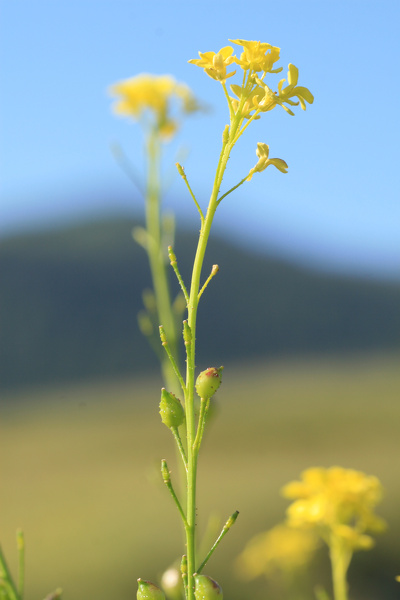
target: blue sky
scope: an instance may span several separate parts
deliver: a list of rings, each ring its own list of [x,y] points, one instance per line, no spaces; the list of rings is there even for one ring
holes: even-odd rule
[[[299,84],[308,86],[315,96],[315,104],[291,117],[278,107],[254,124],[236,148],[225,182],[227,188],[243,177],[256,162],[255,148],[258,141],[269,143],[271,156],[283,157],[290,166],[286,176],[271,167],[226,199],[216,215],[216,230],[262,251],[269,248],[293,259],[333,269],[400,278],[399,117],[396,108],[400,95],[398,72],[400,4],[397,0],[298,1],[245,3],[204,0],[200,3],[156,0],[150,3],[127,0],[2,0],[1,5],[1,232],[6,233],[63,222],[80,217],[97,217],[114,213],[139,214],[143,207],[133,187],[114,161],[109,147],[117,141],[140,170],[142,163],[140,128],[112,115],[107,87],[115,81],[141,73],[170,74],[189,85],[199,98],[212,107],[212,113],[187,120],[176,144],[165,151],[167,178],[173,179],[164,203],[178,214],[178,221],[197,223],[197,213],[179,177],[172,177],[177,143],[191,149],[184,167],[202,204],[206,205],[224,126],[227,121],[227,109],[220,85],[187,61],[200,51],[218,50],[232,38],[266,41],[281,48],[282,74],[275,76],[278,82],[290,61],[300,68]]]

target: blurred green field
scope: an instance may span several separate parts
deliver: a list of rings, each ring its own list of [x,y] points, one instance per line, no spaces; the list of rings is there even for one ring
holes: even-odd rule
[[[12,568],[16,568],[15,529],[22,526],[27,539],[27,600],[41,599],[51,590],[61,585],[66,600],[128,600],[136,597],[136,578],[154,579],[183,552],[177,513],[159,475],[160,458],[166,458],[177,481],[174,445],[170,433],[160,422],[158,411],[160,381],[156,375],[145,380],[129,380],[32,390],[2,396],[1,507],[0,519],[2,544]],[[354,600],[392,600],[400,595],[394,576],[400,573],[400,356],[374,356],[237,364],[225,364],[224,381],[218,395],[217,414],[206,436],[200,459],[198,515],[200,531],[204,530],[210,512],[224,520],[237,508],[241,515],[206,570],[222,584],[226,599],[276,598],[263,580],[247,587],[236,579],[233,561],[249,537],[282,521],[287,502],[278,495],[281,487],[307,467],[339,465],[379,476],[387,493],[378,513],[388,520],[389,530],[378,538],[375,550],[355,556],[350,575]],[[324,567],[316,576],[324,578]]]

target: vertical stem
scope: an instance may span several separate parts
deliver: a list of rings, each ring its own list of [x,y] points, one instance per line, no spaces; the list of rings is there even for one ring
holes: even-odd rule
[[[194,600],[194,574],[196,566],[196,522],[196,487],[198,452],[198,448],[194,446],[195,436],[194,393],[196,327],[201,273],[207,244],[213,220],[217,206],[217,199],[223,176],[232,146],[229,141],[223,144],[217,169],[212,192],[206,215],[201,227],[199,239],[193,267],[188,307],[188,322],[192,335],[192,341],[187,354],[187,363],[186,382],[187,396],[185,400],[187,429],[188,466],[187,481],[187,527],[186,531],[188,584],[187,593],[187,600]]]
[[[149,158],[146,206],[146,227],[149,235],[148,254],[152,276],[159,321],[163,326],[173,355],[177,359],[178,341],[177,330],[171,306],[171,298],[168,280],[167,265],[163,255],[160,210],[160,163],[161,145],[157,131],[151,131],[147,140],[148,150],[147,154]],[[165,384],[170,391],[177,391],[176,378],[169,360],[167,356],[163,356],[161,366]]]
[[[347,548],[340,541],[333,538],[332,535],[330,546],[330,556],[332,572],[333,590],[334,600],[348,600],[348,588],[346,576],[348,568],[351,558],[351,554]]]

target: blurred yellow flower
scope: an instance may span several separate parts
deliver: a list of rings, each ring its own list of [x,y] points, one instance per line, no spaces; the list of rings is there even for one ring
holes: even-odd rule
[[[302,473],[301,480],[288,483],[282,490],[283,495],[295,501],[287,509],[288,522],[291,526],[298,527],[304,526],[316,529],[324,540],[328,543],[332,536],[340,540],[352,550],[370,548],[373,544],[373,540],[365,532],[379,532],[385,528],[384,520],[375,515],[373,511],[382,498],[382,487],[378,479],[373,476],[368,476],[359,471],[337,467],[325,468],[310,468]]]
[[[279,170],[283,173],[287,173],[288,166],[283,159],[275,158],[269,159],[269,147],[267,144],[258,142],[257,145],[256,153],[259,159],[256,165],[251,169],[247,178],[247,182],[251,180],[254,173],[261,172],[266,169],[269,165],[273,165]]]
[[[178,128],[180,119],[183,115],[197,111],[200,107],[189,87],[184,84],[176,82],[174,78],[168,75],[159,76],[147,74],[142,74],[116,83],[109,88],[111,95],[118,98],[113,107],[114,113],[130,117],[136,120],[142,119],[150,115],[152,126],[156,128],[162,137],[167,140],[172,137]]]
[[[272,68],[275,62],[279,61],[280,55],[280,48],[272,46],[271,44],[266,43],[262,43],[259,41],[249,41],[238,39],[240,40],[228,40],[243,47],[243,52],[239,60],[235,55],[234,60],[244,71],[249,70],[257,72],[263,71],[264,73],[268,72],[275,73],[282,71],[282,67],[273,70]]]
[[[314,553],[318,546],[318,537],[311,531],[296,529],[282,524],[276,526],[270,530],[257,535],[250,540],[236,562],[238,573],[243,580],[251,580],[263,574],[268,577],[277,573],[291,573],[304,568],[310,563]]]
[[[211,51],[204,53],[199,52],[200,59],[192,59],[187,62],[191,63],[203,68],[206,73],[212,78],[221,82],[222,83],[226,81],[226,79],[234,75],[236,71],[227,73],[225,68],[234,62],[235,57],[232,56],[233,48],[229,46],[224,47],[217,53]]]

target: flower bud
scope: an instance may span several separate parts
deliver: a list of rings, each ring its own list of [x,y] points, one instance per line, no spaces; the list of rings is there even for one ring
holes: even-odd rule
[[[167,427],[172,428],[177,428],[184,422],[185,416],[184,410],[182,405],[179,399],[172,394],[166,391],[165,388],[162,388],[161,393],[160,409],[160,413],[162,421]]]
[[[196,390],[200,398],[207,399],[212,397],[219,387],[221,383],[221,380],[223,367],[222,366],[218,369],[213,367],[209,368],[204,371],[200,373],[196,381]]]
[[[138,583],[137,600],[166,600],[164,592],[156,585],[149,581],[143,580],[139,578]]]
[[[211,578],[205,575],[200,574],[198,575],[196,574],[194,578],[195,580],[195,600],[223,600],[223,593],[221,588],[217,582]]]

